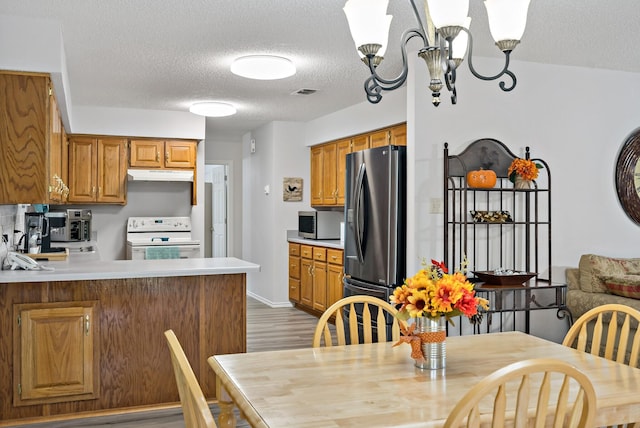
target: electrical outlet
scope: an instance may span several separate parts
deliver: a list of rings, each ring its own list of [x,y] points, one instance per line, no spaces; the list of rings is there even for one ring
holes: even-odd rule
[[[441,198],[431,198],[430,201],[430,213],[436,214],[443,213],[443,199]]]

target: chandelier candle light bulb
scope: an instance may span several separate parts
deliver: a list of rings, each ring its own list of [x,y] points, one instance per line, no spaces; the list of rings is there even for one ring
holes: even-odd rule
[[[399,75],[392,79],[386,79],[377,74],[377,68],[384,58],[392,16],[387,14],[388,0],[347,0],[344,10],[357,51],[371,73],[370,77],[365,80],[365,92],[369,103],[379,103],[382,98],[382,91],[389,91],[397,89],[405,83],[408,73],[408,65],[406,55],[407,43],[414,38],[420,38],[424,45],[417,53],[427,64],[431,78],[429,87],[432,92],[432,103],[437,107],[440,102],[440,90],[445,84],[451,95],[452,105],[457,103],[456,78],[456,69],[466,56],[469,69],[474,76],[482,80],[510,79],[512,83],[508,84],[503,80],[498,85],[504,91],[511,91],[516,85],[516,76],[508,69],[510,53],[520,41],[524,32],[530,0],[485,0],[491,33],[498,47],[506,55],[503,69],[493,76],[485,76],[476,71],[472,64],[473,40],[469,27],[471,19],[468,15],[469,0],[425,0],[425,21],[421,16],[415,0],[410,1],[418,27],[405,30],[402,35],[400,47],[402,55],[402,69]]]

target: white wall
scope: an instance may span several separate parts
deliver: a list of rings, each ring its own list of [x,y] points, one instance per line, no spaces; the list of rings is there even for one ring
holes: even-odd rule
[[[50,73],[52,80],[61,116],[67,130],[73,126],[71,115],[70,93],[65,54],[60,23],[52,20],[0,15],[0,70],[24,71]]]
[[[590,252],[623,257],[637,256],[637,240],[640,236],[640,228],[625,215],[617,200],[614,176],[616,156],[627,135],[639,125],[635,113],[640,92],[640,74],[516,62],[512,66],[518,77],[518,85],[511,93],[503,93],[494,82],[483,82],[471,77],[467,70],[459,74],[457,106],[451,106],[447,99],[436,109],[430,105],[430,96],[420,89],[420,82],[426,78],[426,71],[422,70],[411,90],[415,91],[415,116],[408,119],[418,138],[415,142],[415,200],[420,201],[415,210],[417,244],[414,252],[419,256],[442,257],[442,245],[440,235],[442,215],[428,213],[428,202],[431,197],[442,197],[441,179],[443,172],[443,143],[448,142],[452,154],[458,153],[476,138],[491,137],[502,141],[516,154],[524,154],[524,146],[530,146],[532,157],[542,158],[549,164],[552,181],[552,250],[554,266],[577,266],[581,254]],[[477,60],[478,66],[485,70],[498,69],[499,61]],[[616,82],[604,88],[603,82]]]
[[[362,133],[395,124],[405,122],[407,117],[406,91],[404,87],[396,91],[384,94],[381,102],[377,104],[364,102],[319,118],[306,123],[304,128],[306,145],[310,146]],[[363,100],[366,99],[363,89]]]
[[[273,122],[254,131],[243,139],[243,247],[242,259],[260,264],[261,272],[248,274],[247,287],[249,294],[273,306],[289,306],[288,293],[288,250],[286,238],[286,231],[297,229],[297,211],[309,208],[309,151],[303,144],[304,125],[299,123],[285,122]],[[283,202],[283,177],[301,177],[303,181],[303,202]],[[256,152],[252,154],[249,149],[251,139],[255,139]],[[266,193],[265,186],[269,186],[269,194]]]

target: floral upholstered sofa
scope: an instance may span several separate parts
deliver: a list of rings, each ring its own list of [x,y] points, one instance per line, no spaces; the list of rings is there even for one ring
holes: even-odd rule
[[[613,303],[627,305],[640,311],[640,258],[615,258],[591,254],[581,255],[578,268],[571,268],[566,270],[567,286],[567,305],[574,321],[587,311],[600,305]]]

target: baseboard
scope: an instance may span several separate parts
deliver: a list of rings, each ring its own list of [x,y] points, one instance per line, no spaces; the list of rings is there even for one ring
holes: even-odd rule
[[[252,298],[261,302],[273,308],[290,308],[294,306],[289,301],[283,302],[271,302],[270,300],[263,298],[263,297],[251,292],[252,291],[247,291],[247,295]]]

